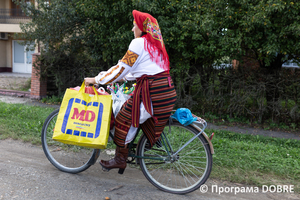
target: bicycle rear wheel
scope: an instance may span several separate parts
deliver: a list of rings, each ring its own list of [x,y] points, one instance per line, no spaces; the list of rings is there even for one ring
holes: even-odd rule
[[[48,159],[55,167],[64,172],[73,173],[78,173],[83,171],[89,168],[95,161],[99,156],[100,150],[96,150],[89,148],[82,147],[73,145],[64,144],[60,142],[53,140],[52,138],[57,117],[59,110],[59,108],[51,113],[45,121],[42,130],[41,137],[43,149],[45,154]]]
[[[170,193],[179,194],[185,194],[193,191],[199,188],[209,177],[212,167],[212,155],[208,144],[205,138],[201,134],[175,156],[174,153],[199,132],[196,129],[190,126],[184,126],[177,122],[173,122],[171,125],[171,132],[169,135],[169,126],[165,126],[164,133],[171,148],[167,147],[168,145],[162,135],[160,145],[156,144],[150,149],[148,148],[148,141],[145,135],[143,137],[140,141],[138,149],[138,156],[147,157],[149,158],[140,158],[139,161],[141,169],[145,176],[153,185],[159,189]],[[171,156],[167,155],[169,150]]]

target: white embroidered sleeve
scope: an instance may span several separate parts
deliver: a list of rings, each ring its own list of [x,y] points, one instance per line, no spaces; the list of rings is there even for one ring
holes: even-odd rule
[[[131,81],[136,80],[136,76],[135,78],[131,73],[129,73],[124,77],[124,81],[125,80]]]
[[[100,72],[95,78],[96,83],[101,84],[109,84],[114,83],[124,78],[125,76],[129,71],[130,70],[128,66],[118,64],[118,65],[112,67],[106,72]]]
[[[139,39],[134,39],[129,46],[129,48],[123,58],[119,61],[117,65],[112,67],[106,72],[104,71],[99,73],[95,78],[96,83],[101,84],[109,84],[117,82],[125,77],[131,71],[134,66],[138,64],[139,55],[143,52],[142,51],[141,42],[145,41],[141,38],[137,38]]]

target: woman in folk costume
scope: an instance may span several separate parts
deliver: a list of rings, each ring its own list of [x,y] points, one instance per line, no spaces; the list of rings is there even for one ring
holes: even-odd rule
[[[108,161],[100,160],[100,165],[107,170],[114,168],[118,168],[121,175],[126,167],[126,160],[128,156],[128,151],[127,144],[133,140],[139,126],[141,127],[147,138],[151,147],[157,142],[168,120],[176,100],[176,92],[171,78],[169,72],[169,59],[157,20],[149,14],[133,10],[132,14],[134,19],[132,32],[133,30],[135,38],[131,41],[129,48],[124,57],[119,61],[117,65],[112,67],[107,71],[100,72],[95,78],[85,78],[86,85],[98,83],[99,84],[109,84],[120,81],[127,80],[136,80],[137,84],[133,96],[124,104],[115,121],[115,132],[114,141],[117,146],[116,151],[115,158]],[[140,112],[146,109],[146,113],[149,117],[145,119],[140,119]]]

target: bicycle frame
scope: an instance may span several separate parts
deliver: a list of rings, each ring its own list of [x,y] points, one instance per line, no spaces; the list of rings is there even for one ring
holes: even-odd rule
[[[199,130],[200,128],[200,132],[183,145],[183,146],[174,153],[173,152],[172,146],[171,146],[165,133],[163,132],[162,131],[161,138],[162,142],[167,152],[168,156],[163,158],[141,156],[138,156],[136,152],[136,154],[129,154],[129,157],[144,159],[148,159],[157,160],[167,161],[171,160],[171,158],[176,156],[181,151],[194,140],[202,134],[204,134],[205,138],[208,139],[207,135],[204,132],[204,131],[207,126],[207,122],[204,120],[200,118],[198,121],[193,122],[193,127],[198,127],[195,129]],[[139,128],[135,137],[129,145],[129,149],[132,149],[133,145],[134,142],[138,134],[139,134],[140,128]],[[170,117],[170,122],[168,123],[172,123],[172,119]],[[139,145],[140,141],[139,140],[137,145]],[[171,131],[169,126],[169,132]],[[198,126],[202,126],[201,128]]]

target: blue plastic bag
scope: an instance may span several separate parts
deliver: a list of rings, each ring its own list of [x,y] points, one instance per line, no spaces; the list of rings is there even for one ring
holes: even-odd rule
[[[189,109],[185,108],[180,108],[176,110],[176,111],[171,117],[175,119],[185,126],[186,126],[192,123],[197,120],[197,117],[193,117],[191,111]]]

